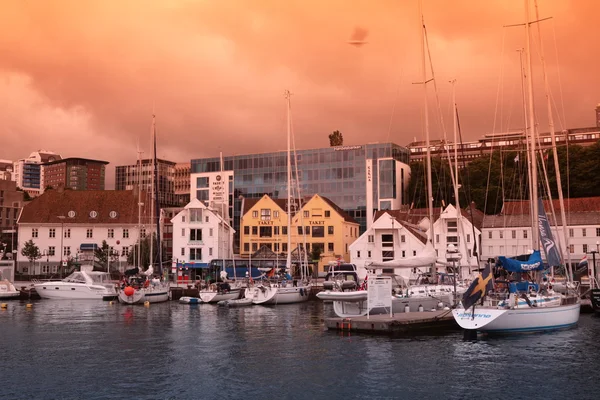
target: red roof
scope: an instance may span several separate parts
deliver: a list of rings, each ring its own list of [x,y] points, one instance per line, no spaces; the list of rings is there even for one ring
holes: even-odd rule
[[[586,197],[582,198],[576,198],[564,199],[565,205],[565,212],[596,212],[600,211],[600,197]],[[530,209],[529,200],[505,200],[501,214],[504,215],[530,215]],[[552,205],[556,213],[558,214],[560,210],[559,200],[557,199],[552,200]],[[551,211],[549,200],[543,200],[544,208],[547,213]]]

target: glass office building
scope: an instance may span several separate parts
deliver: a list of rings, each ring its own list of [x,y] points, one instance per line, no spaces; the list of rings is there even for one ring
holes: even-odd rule
[[[297,160],[301,197],[317,194],[327,197],[357,220],[361,226],[361,234],[366,228],[369,217],[376,209],[395,208],[404,203],[405,194],[410,176],[408,149],[392,143],[374,143],[362,145],[329,147],[296,151],[296,161],[292,152],[292,167]],[[198,159],[191,160],[190,178],[191,182],[190,196],[205,201],[210,200],[210,190],[212,185],[206,182],[207,178],[216,177],[222,182],[233,180],[225,195],[232,217],[234,229],[238,230],[242,198],[258,198],[265,194],[275,198],[287,198],[287,151],[279,151],[271,153],[240,155],[223,157],[223,167],[219,157]]]

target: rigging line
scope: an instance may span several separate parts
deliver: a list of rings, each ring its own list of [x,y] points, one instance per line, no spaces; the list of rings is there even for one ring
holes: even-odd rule
[[[557,70],[557,74],[559,86],[560,99],[562,112],[562,122],[566,130],[567,125],[565,109],[564,103],[564,99],[562,86],[559,57],[557,42],[556,37],[556,31],[555,22],[553,18],[553,34],[555,51]]]

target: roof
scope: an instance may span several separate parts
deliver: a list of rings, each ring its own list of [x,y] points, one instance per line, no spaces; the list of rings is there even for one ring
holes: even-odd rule
[[[243,210],[242,215],[244,215],[251,209],[261,200],[266,196],[268,197],[280,207],[283,211],[287,212],[287,199],[276,199],[271,197],[267,195],[265,195],[259,198],[244,198],[243,203]]]
[[[61,163],[65,163],[76,162],[80,161],[87,162],[105,164],[105,165],[110,163],[107,161],[97,160],[82,158],[71,157],[69,158],[65,158],[47,162],[43,164],[45,165],[49,165]]]
[[[351,223],[358,224],[358,222],[351,216],[349,214],[328,198],[321,196],[320,196],[323,200],[339,214],[344,220],[345,221]]]
[[[429,218],[429,213],[427,208],[418,208],[414,209],[405,208],[398,210],[378,210],[375,215],[374,220],[377,220],[383,213],[387,213],[399,221],[404,221],[416,226],[425,218]],[[468,219],[476,228],[481,229],[483,225],[485,214],[473,206],[472,208],[473,212],[473,217],[471,220],[471,206],[460,210],[463,217]],[[443,210],[439,207],[435,207],[432,213],[434,222],[439,218]]]
[[[576,198],[564,199],[565,207],[565,212],[569,213],[578,212],[600,212],[600,197],[584,197],[582,198]],[[506,200],[501,211],[501,215],[530,215],[530,205],[529,200]],[[549,200],[543,200],[544,208],[548,214],[553,208],[557,214],[560,214],[560,204],[558,199],[551,201]],[[550,207],[550,203],[552,203],[552,208]]]
[[[49,223],[90,224],[138,224],[138,198],[135,191],[99,191],[49,190],[33,200],[23,207],[17,224],[30,223],[45,224]],[[150,210],[150,202],[146,202],[148,207],[142,205],[142,217]],[[94,211],[95,219],[90,215]],[[142,200],[146,193],[142,192]],[[62,220],[59,216],[65,216]]]

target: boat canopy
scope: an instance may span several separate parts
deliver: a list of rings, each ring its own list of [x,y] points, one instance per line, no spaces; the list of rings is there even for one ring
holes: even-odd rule
[[[508,258],[504,256],[498,256],[497,266],[499,266],[510,272],[524,272],[544,270],[545,266],[542,262],[540,251],[536,250],[530,255],[519,256],[512,258]]]

